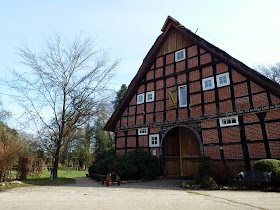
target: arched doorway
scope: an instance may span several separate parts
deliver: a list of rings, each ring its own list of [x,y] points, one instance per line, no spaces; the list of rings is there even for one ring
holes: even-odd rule
[[[169,131],[166,135],[163,140],[164,167],[165,167],[166,176],[170,178],[181,177],[198,177],[198,171],[199,163],[201,159],[200,150],[200,146],[198,137],[195,132],[188,128],[184,127],[175,127]]]

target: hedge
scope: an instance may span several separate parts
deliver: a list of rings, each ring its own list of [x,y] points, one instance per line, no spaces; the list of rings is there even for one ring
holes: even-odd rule
[[[159,161],[157,157],[152,155],[148,152],[140,149],[137,149],[133,151],[121,156],[117,156],[113,155],[109,156],[104,159],[97,162],[90,166],[89,170],[90,176],[93,172],[93,174],[101,174],[105,175],[109,173],[116,172],[120,176],[122,180],[127,180],[131,179],[136,180],[143,179],[147,179],[149,180],[154,179],[160,174],[159,165]]]
[[[280,160],[272,159],[261,159],[263,160],[256,161],[256,163],[254,165],[254,169],[255,171],[272,172],[272,181],[275,182],[280,183]]]

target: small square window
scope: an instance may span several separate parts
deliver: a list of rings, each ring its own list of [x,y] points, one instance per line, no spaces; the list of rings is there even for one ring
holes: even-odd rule
[[[142,94],[138,94],[137,97],[137,104],[141,104],[144,103],[144,98],[145,94],[143,92]]]
[[[214,82],[214,77],[210,77],[202,79],[202,82],[203,90],[209,90],[214,88],[215,87]]]
[[[239,124],[238,119],[238,117],[236,116],[232,117],[222,118],[219,119],[220,123],[220,125],[221,127],[234,126]]]
[[[220,87],[225,86],[230,84],[229,76],[228,72],[221,74],[216,76],[217,80],[217,87]]]
[[[179,99],[179,107],[186,107],[187,105],[187,92],[186,85],[182,85],[184,86],[180,86],[178,87]]]
[[[154,101],[154,91],[149,91],[151,92],[147,92],[146,95],[146,102],[150,102]]]
[[[139,128],[138,131],[138,135],[147,135],[148,133],[148,128]]]
[[[159,147],[159,134],[151,134],[153,135],[149,135],[149,146],[152,147]]]
[[[185,49],[181,49],[183,50],[176,51],[175,54],[175,62],[178,62],[185,59],[186,56]]]

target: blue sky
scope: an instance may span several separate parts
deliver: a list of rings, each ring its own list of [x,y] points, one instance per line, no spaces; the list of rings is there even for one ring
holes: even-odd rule
[[[41,1],[29,0],[21,1],[1,1],[0,6],[0,66],[2,78],[8,75],[7,68],[18,68],[16,50],[22,43],[26,43],[34,49],[39,50],[43,41],[54,33],[60,33],[64,39],[70,40],[81,32],[94,37],[99,48],[109,51],[112,58],[121,58],[118,75],[114,81],[114,86],[117,90],[122,83],[129,84],[140,66],[144,57],[156,39],[167,16],[171,15],[187,28],[194,31],[198,28],[197,34],[241,61],[251,67],[261,64],[274,64],[280,61],[280,44],[279,40],[280,34],[280,1],[238,0],[226,1],[220,0],[204,1],[200,0],[192,1],[186,0],[180,1],[148,0],[134,1],[122,0],[116,1],[110,0],[106,1],[82,0],[78,1],[70,0],[55,0]],[[1,87],[0,96],[5,106],[17,116],[21,110],[3,93],[11,93],[8,89]]]

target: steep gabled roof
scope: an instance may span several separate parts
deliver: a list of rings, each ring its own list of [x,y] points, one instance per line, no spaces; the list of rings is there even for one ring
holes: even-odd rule
[[[280,85],[277,83],[267,78],[258,72],[252,69],[236,59],[231,56],[224,51],[213,45],[189,30],[187,29],[176,20],[170,16],[168,16],[161,30],[163,33],[158,37],[146,56],[136,75],[131,82],[125,95],[107,123],[103,129],[109,131],[114,131],[114,128],[124,111],[135,94],[141,82],[145,76],[146,70],[150,68],[153,63],[159,49],[164,41],[168,31],[171,27],[177,30],[194,41],[198,45],[203,48],[207,52],[212,54],[220,60],[220,61],[230,65],[245,76],[250,78],[258,84],[262,84],[267,90],[276,96],[280,98]]]

